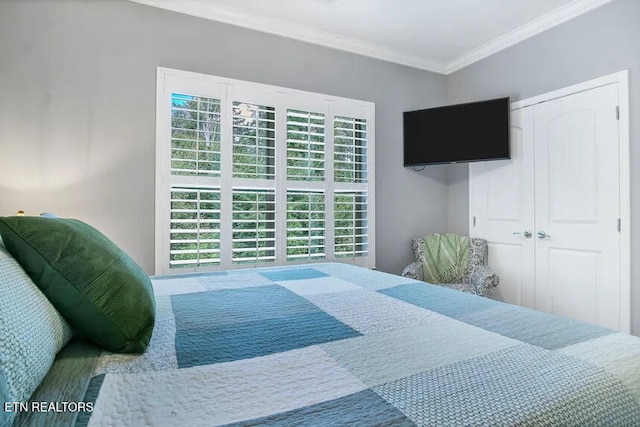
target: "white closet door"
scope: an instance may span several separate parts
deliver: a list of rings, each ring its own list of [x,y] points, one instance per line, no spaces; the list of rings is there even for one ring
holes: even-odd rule
[[[489,264],[500,275],[501,283],[493,292],[496,299],[604,326],[616,330],[628,331],[629,305],[621,280],[621,235],[617,226],[621,215],[620,123],[615,115],[618,101],[618,83],[612,83],[511,111],[512,160],[506,161],[482,162],[470,165],[470,235],[487,239],[489,243]],[[529,239],[522,233],[527,232],[533,234]]]
[[[618,226],[620,206],[618,123],[615,112],[618,104],[617,84],[605,86],[536,105],[534,111],[535,133],[535,227],[535,308],[545,311],[605,326],[616,330],[620,330],[620,279],[619,275],[620,249]]]
[[[500,284],[494,291],[494,298],[511,303],[530,307],[534,307],[534,238],[532,238],[534,221],[534,175],[533,106],[511,111],[511,160],[471,163],[470,168],[470,186],[471,203],[470,236],[487,239],[489,247],[488,263],[500,277]]]

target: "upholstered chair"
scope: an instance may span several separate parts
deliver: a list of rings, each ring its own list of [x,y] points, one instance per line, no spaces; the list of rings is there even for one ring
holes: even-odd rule
[[[487,264],[487,241],[480,238],[469,238],[468,262],[465,269],[449,283],[432,283],[464,292],[487,297],[491,295],[493,290],[499,283],[499,277]],[[428,282],[425,278],[424,269],[426,252],[428,257],[429,255],[425,249],[425,239],[430,236],[412,239],[412,247],[415,257],[415,261],[403,270],[402,276]]]

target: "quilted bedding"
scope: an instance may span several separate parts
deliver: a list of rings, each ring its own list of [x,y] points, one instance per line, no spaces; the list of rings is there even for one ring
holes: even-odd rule
[[[157,301],[157,320],[150,348],[141,356],[101,353],[87,373],[77,368],[75,375],[87,375],[80,399],[93,403],[93,411],[77,414],[71,425],[108,426],[172,425],[181,426],[245,425],[403,425],[455,426],[460,425],[640,425],[640,338],[587,324],[427,284],[410,279],[342,264],[329,263],[275,268],[153,278]]]

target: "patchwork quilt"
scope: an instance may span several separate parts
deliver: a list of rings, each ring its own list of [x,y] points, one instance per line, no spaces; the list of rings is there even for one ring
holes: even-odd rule
[[[152,278],[157,300],[157,321],[149,350],[140,356],[103,353],[95,358],[80,399],[92,404],[93,412],[79,412],[70,423],[77,426],[256,426],[260,425],[371,426],[545,425],[580,426],[640,425],[640,339],[599,327],[388,274],[343,264],[329,263],[298,266]]]

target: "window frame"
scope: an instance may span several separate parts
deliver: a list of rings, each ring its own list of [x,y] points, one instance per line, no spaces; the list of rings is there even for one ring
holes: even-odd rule
[[[185,71],[158,66],[156,88],[156,129],[155,242],[155,274],[170,274],[290,265],[323,262],[345,262],[369,268],[375,268],[375,106],[369,102]],[[170,268],[170,226],[171,212],[170,203],[172,186],[191,187],[220,187],[220,264],[205,267]],[[220,99],[220,163],[220,177],[171,175],[171,97],[173,93]],[[232,239],[232,223],[231,218],[232,188],[275,188],[276,230],[275,262],[234,264],[231,259]],[[275,180],[255,180],[233,177],[232,166],[233,145],[232,140],[233,119],[231,113],[234,101],[275,107],[276,116],[275,137]],[[325,176],[323,181],[287,180],[287,110],[299,110],[325,114],[324,154]],[[289,260],[287,256],[287,193],[295,191],[322,191],[325,199],[325,258]],[[337,191],[367,192],[367,256],[335,257],[334,214],[333,199]],[[366,120],[366,150],[367,182],[334,182],[334,121],[338,116]],[[248,181],[256,181],[247,187]]]

